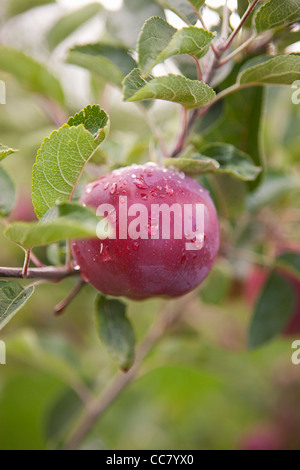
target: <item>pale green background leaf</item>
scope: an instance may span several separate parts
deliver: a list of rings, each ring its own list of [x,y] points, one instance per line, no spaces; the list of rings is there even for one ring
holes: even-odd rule
[[[55,3],[55,0],[6,0],[6,15],[9,17],[15,16],[19,14],[23,13],[33,8],[53,3]]]
[[[4,46],[0,46],[0,70],[12,74],[19,83],[30,91],[36,93],[42,94],[56,101],[60,104],[64,104],[64,94],[61,85],[57,78],[48,71],[47,67],[31,58],[22,52],[12,48]]]
[[[5,217],[9,215],[13,208],[15,204],[16,200],[16,193],[14,184],[7,172],[0,166],[0,217]]]
[[[129,50],[124,47],[99,43],[81,46],[77,46],[70,50],[68,55],[67,62],[87,69],[95,73],[105,80],[121,88],[122,79],[137,65],[129,54]]]
[[[63,17],[59,19],[52,29],[48,32],[47,37],[48,44],[51,50],[55,49],[58,45],[74,32],[81,26],[95,16],[102,8],[99,3],[91,3],[80,9],[70,13]]]

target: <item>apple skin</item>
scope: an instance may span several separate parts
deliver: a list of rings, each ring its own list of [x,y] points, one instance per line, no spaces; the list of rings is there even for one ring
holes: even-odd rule
[[[260,294],[268,278],[269,274],[268,270],[257,266],[253,266],[248,274],[246,279],[244,291],[245,297],[249,304],[253,306],[257,301]],[[288,336],[294,336],[300,334],[300,281],[285,273],[279,272],[284,278],[289,281],[293,288],[296,295],[296,305],[295,310],[291,318],[286,326],[282,332],[283,335]]]
[[[151,239],[151,233],[148,239],[107,239],[103,240],[95,239],[72,242],[72,248],[74,257],[83,278],[104,294],[114,296],[122,296],[139,300],[155,296],[170,297],[179,297],[191,291],[202,282],[211,270],[219,249],[220,239],[217,212],[208,192],[196,181],[178,172],[159,167],[151,162],[142,166],[134,165],[113,172],[88,185],[81,200],[82,204],[96,208],[107,203],[116,207],[116,229],[119,234],[119,198],[127,197],[128,208],[134,203],[144,204],[150,214],[152,204],[172,204],[179,203],[183,209],[184,204],[204,204],[205,239],[203,248],[199,250],[186,251],[186,238],[174,239],[174,227],[171,226],[171,234],[170,239]],[[128,223],[137,218],[128,216]],[[195,214],[193,214],[193,227],[195,223]],[[149,231],[149,226],[143,228]]]

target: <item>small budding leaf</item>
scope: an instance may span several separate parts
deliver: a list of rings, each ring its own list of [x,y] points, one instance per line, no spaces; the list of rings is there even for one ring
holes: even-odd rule
[[[1,144],[0,145],[0,161],[4,160],[5,158],[14,153],[18,152],[18,150],[14,150],[14,149],[8,147]]]
[[[63,241],[90,238],[97,238],[100,232],[96,230],[100,220],[96,215],[93,210],[75,203],[65,203],[51,209],[41,221],[37,223],[16,222],[7,227],[4,233],[9,240],[16,243],[28,250],[33,247],[46,245]]]
[[[1,187],[0,194],[0,217],[7,217],[12,210],[16,202],[16,193],[15,186],[11,178],[5,170],[0,166],[0,189]]]
[[[126,307],[124,303],[115,299],[109,299],[103,296],[99,295],[96,301],[96,316],[97,330],[102,343],[108,351],[112,358],[122,370],[127,371],[132,367],[135,355],[135,334],[132,326],[126,315]]]
[[[0,284],[0,330],[2,330],[15,315],[25,304],[34,292],[34,287],[23,288],[22,286],[17,283],[13,281],[2,281],[1,279]]]
[[[177,30],[171,26],[164,20],[158,17],[153,17],[146,22],[141,32],[138,43],[139,67],[143,74],[147,76],[154,66],[175,55],[184,54],[189,54],[199,58],[205,55],[208,51],[211,42],[214,37],[214,34],[206,30],[192,26],[187,27]]]
[[[54,131],[49,138],[45,139],[38,153],[36,161],[33,170],[33,180],[32,195],[33,203],[36,213],[39,218],[43,217],[57,202],[65,202],[71,199],[80,177],[88,161],[92,158],[107,135],[109,128],[109,119],[105,112],[97,105],[89,106],[69,120],[68,123],[61,127],[58,131]]]
[[[245,65],[244,69],[240,74],[238,80],[241,85],[246,84],[258,84],[291,85],[300,78],[300,55],[296,54],[291,54],[289,55],[281,55],[265,61],[256,65],[251,66],[251,62]]]
[[[207,105],[215,98],[216,94],[213,89],[203,82],[200,82],[196,80],[190,80],[180,75],[175,75],[171,74],[166,76],[158,77],[152,79],[147,83],[140,75],[136,69],[124,79],[123,86],[123,96],[126,101],[138,101],[156,99],[164,100],[178,103],[189,109],[195,108]]]
[[[270,29],[277,27],[286,25],[300,20],[300,0],[271,0],[266,3],[260,8],[255,16],[254,21],[255,27],[258,33]]]
[[[249,331],[248,343],[250,348],[255,348],[261,346],[282,332],[293,314],[296,303],[295,294],[290,282],[275,272],[272,272],[266,284],[255,308]]]

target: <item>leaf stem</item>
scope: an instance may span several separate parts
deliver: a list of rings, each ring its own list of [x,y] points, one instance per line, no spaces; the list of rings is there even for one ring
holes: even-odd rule
[[[196,56],[192,56],[194,55],[190,56],[194,59],[196,65],[198,77],[198,80],[201,81],[203,80],[203,75],[200,63]]]
[[[25,256],[24,263],[22,271],[22,277],[25,278],[27,277],[28,270],[30,262],[31,256],[31,249],[26,251],[25,252]]]

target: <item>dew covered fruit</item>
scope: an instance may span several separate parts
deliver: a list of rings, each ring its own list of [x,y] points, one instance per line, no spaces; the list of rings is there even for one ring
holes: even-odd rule
[[[75,260],[79,267],[83,278],[104,294],[115,296],[124,296],[134,299],[143,299],[154,296],[175,297],[188,293],[201,283],[211,270],[219,249],[219,227],[216,209],[207,190],[194,180],[176,171],[159,167],[151,162],[141,166],[135,165],[117,170],[88,185],[81,200],[82,204],[96,208],[109,206],[104,216],[114,225],[116,238],[82,240],[73,242],[72,247]],[[186,205],[194,208],[201,205],[203,210],[204,228],[201,239],[197,233],[198,225],[196,211],[187,212]],[[159,206],[161,210],[156,218],[153,208]],[[170,228],[164,226],[169,214]],[[141,211],[135,211],[136,204],[141,205]],[[186,233],[188,226],[192,229],[192,233]],[[127,212],[127,221],[123,216]],[[188,245],[193,248],[187,250]]]

